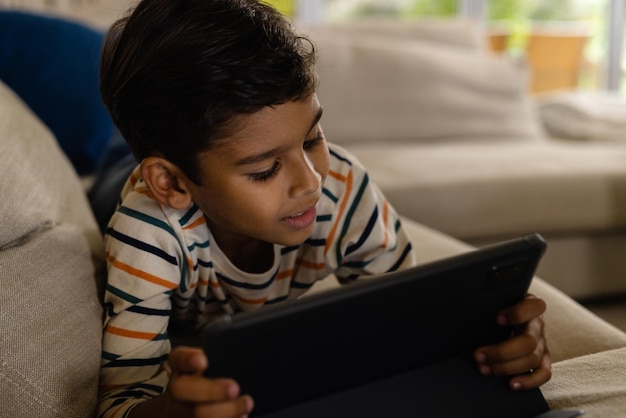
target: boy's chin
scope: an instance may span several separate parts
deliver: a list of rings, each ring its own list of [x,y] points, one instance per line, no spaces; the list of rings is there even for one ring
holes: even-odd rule
[[[310,238],[312,233],[312,227],[310,231],[300,231],[283,236],[281,239],[274,241],[274,243],[285,247],[298,246],[302,244]]]

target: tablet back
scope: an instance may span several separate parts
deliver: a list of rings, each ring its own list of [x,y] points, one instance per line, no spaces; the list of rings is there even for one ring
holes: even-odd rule
[[[462,355],[470,355],[477,346],[504,340],[511,330],[497,325],[495,319],[497,312],[523,299],[545,248],[545,242],[538,233],[405,270],[359,280],[351,284],[299,300],[266,307],[256,313],[243,313],[222,318],[203,330],[202,343],[209,359],[208,376],[230,376],[240,383],[243,392],[254,396],[256,414],[278,410],[361,385],[367,384]]]

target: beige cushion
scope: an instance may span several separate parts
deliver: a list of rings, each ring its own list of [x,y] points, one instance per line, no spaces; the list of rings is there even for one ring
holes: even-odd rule
[[[626,348],[622,348],[580,357],[553,364],[553,377],[547,384],[542,387],[542,391],[550,406],[554,409],[576,409],[586,411],[584,418],[624,417],[626,413]]]
[[[348,146],[368,169],[373,179],[401,214],[466,241],[476,238],[507,237],[532,232],[548,233],[562,232],[571,233],[612,231],[626,225],[626,213],[624,197],[626,190],[626,149],[616,144],[578,143],[566,141],[547,141],[534,143],[517,142],[428,145],[416,147],[409,144]]]
[[[455,47],[471,49],[476,51],[485,49],[487,45],[485,33],[474,21],[462,18],[452,19],[426,19],[400,21],[396,19],[378,18],[380,19],[365,19],[326,24],[324,30],[338,31],[352,36],[373,35],[388,37],[391,42],[401,39],[410,39],[440,43],[442,47]],[[311,30],[311,27],[304,27],[299,29],[304,32]]]
[[[380,143],[399,142],[467,141],[478,139],[502,141],[531,141],[540,138],[543,133],[526,93],[527,71],[504,58],[470,48],[458,48],[442,47],[441,43],[418,39],[395,37],[391,42],[389,37],[377,34],[355,33],[327,28],[314,28],[309,34],[319,51],[318,69],[320,76],[318,95],[324,110],[322,125],[328,139],[346,146],[350,143],[376,142]]]
[[[558,91],[545,93],[536,99],[539,116],[547,130],[552,136],[579,140],[602,141],[626,141],[626,96],[616,92],[594,91]]]
[[[0,403],[3,417],[86,417],[92,413],[96,399],[100,358],[101,314],[96,282],[96,271],[101,272],[103,249],[100,235],[79,180],[51,134],[32,113],[6,86],[0,83],[0,183],[2,199],[0,203],[0,327]]]

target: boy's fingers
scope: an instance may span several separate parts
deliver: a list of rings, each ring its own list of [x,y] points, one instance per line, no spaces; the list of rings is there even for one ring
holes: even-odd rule
[[[510,387],[515,390],[535,388],[542,385],[551,379],[552,374],[550,356],[546,355],[538,368],[532,370],[525,374],[514,377],[510,381]]]
[[[525,357],[534,352],[539,348],[544,349],[540,347],[541,341],[530,335],[520,335],[495,345],[481,347],[475,351],[475,358],[478,363],[498,363],[505,362]]]
[[[202,349],[190,347],[179,346],[173,349],[169,355],[168,362],[171,368],[174,373],[195,374],[203,372],[208,366],[208,360]]]
[[[194,375],[179,375],[172,378],[168,386],[168,390],[171,396],[179,401],[196,403],[211,402],[221,402],[238,398],[240,390],[238,385],[234,380],[225,378],[221,379],[209,379],[202,376]]]
[[[517,304],[500,312],[497,317],[497,321],[502,325],[516,325],[523,324],[530,321],[535,318],[540,317],[545,312],[547,307],[545,301],[529,293],[524,300]]]
[[[243,396],[228,402],[215,403],[199,405],[195,411],[195,416],[204,417],[217,417],[215,416],[223,417],[236,418],[247,417],[254,407],[253,399],[249,396]]]

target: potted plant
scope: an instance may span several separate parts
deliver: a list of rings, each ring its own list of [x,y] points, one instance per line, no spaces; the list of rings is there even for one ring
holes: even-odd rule
[[[532,71],[531,90],[536,93],[553,90],[570,89],[577,87],[584,62],[585,48],[590,38],[592,22],[594,11],[592,3],[588,1],[584,2],[579,0],[536,0],[529,16],[529,30],[524,49],[526,58]]]

